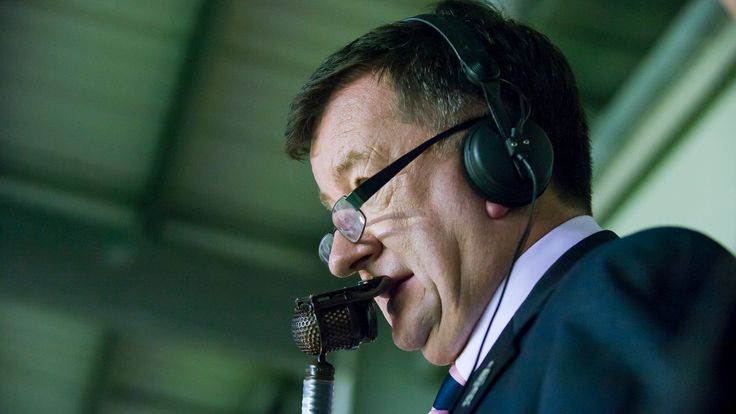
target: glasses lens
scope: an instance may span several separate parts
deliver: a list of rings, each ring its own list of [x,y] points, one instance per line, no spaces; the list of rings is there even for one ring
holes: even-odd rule
[[[357,209],[343,196],[334,204],[332,212],[332,219],[335,226],[346,239],[353,243],[357,243],[361,237],[364,230],[366,221],[365,217],[361,211]]]
[[[318,251],[319,256],[323,263],[329,264],[329,259],[332,247],[334,237],[334,233],[329,233],[324,236],[320,242],[319,246]]]

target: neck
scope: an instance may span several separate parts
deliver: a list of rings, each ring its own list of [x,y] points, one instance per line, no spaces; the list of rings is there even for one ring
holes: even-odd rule
[[[549,232],[563,223],[577,216],[588,214],[587,212],[581,209],[569,206],[561,202],[553,192],[548,190],[537,201],[529,235],[522,249],[522,253]],[[525,206],[516,212],[518,220],[525,226],[528,218],[529,210],[530,206]],[[525,231],[522,226],[520,231]]]

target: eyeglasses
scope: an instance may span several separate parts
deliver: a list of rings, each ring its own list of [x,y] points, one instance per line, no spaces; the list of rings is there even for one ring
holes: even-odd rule
[[[352,243],[357,243],[361,238],[366,226],[366,219],[364,214],[360,209],[364,203],[377,192],[404,168],[431,146],[441,140],[469,127],[483,117],[477,117],[458,124],[432,137],[399,158],[363,182],[350,193],[339,198],[333,206],[331,213],[334,226],[333,231],[325,235],[320,242],[318,252],[320,258],[324,263],[328,264],[333,243],[335,230]]]

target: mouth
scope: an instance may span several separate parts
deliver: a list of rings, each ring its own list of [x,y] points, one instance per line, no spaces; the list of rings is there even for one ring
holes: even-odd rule
[[[400,292],[405,283],[415,275],[412,273],[406,275],[396,276],[390,276],[392,284],[390,288],[379,296],[380,297],[388,300],[389,299]]]

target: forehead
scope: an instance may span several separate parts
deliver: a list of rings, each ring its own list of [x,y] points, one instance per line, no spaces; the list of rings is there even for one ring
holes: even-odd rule
[[[345,192],[351,188],[337,188],[340,183],[348,185],[348,179],[355,171],[366,167],[371,160],[387,158],[399,149],[393,146],[402,146],[404,139],[395,139],[408,125],[400,121],[398,113],[395,109],[394,93],[386,82],[378,80],[375,76],[367,75],[356,80],[335,94],[327,106],[315,134],[310,151],[310,160],[315,178],[322,193]]]
[[[354,81],[335,93],[326,107],[315,133],[310,152],[310,158],[320,155],[327,150],[339,147],[346,151],[358,150],[361,146],[374,145],[379,136],[378,131],[389,126],[396,118],[393,90],[383,81],[372,75],[366,75]]]

